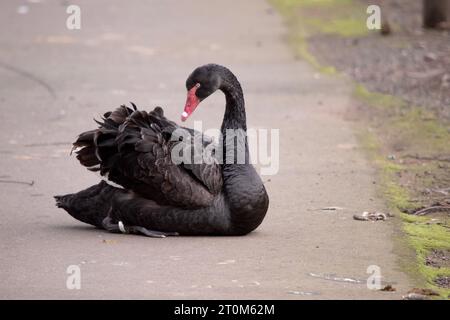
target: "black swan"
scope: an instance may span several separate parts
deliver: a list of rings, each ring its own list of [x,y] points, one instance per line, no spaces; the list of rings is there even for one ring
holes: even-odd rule
[[[245,235],[258,227],[265,217],[269,202],[265,188],[259,176],[250,162],[246,135],[246,118],[243,93],[239,82],[230,70],[220,65],[210,64],[196,68],[186,81],[188,95],[181,121],[187,120],[199,103],[217,90],[222,90],[226,99],[225,112],[221,129],[222,136],[217,147],[212,139],[191,129],[184,128],[165,118],[160,106],[149,112],[138,110],[132,102],[132,109],[123,105],[112,112],[105,113],[99,128],[80,134],[73,145],[80,163],[92,171],[98,171],[108,182],[104,181],[78,193],[55,197],[57,206],[64,209],[73,217],[81,221],[112,232],[136,233],[152,237],[164,237],[170,235]],[[205,148],[214,145],[212,152],[199,162],[183,161],[177,164],[172,154],[174,148],[194,148],[200,145]],[[179,136],[173,135],[181,129],[189,133],[191,137]],[[238,161],[239,151],[243,151],[243,161]],[[235,130],[245,135],[234,134]],[[199,155],[194,150],[192,157]]]

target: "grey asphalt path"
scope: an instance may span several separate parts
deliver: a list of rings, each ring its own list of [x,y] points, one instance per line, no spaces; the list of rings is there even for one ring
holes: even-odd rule
[[[0,138],[0,180],[34,181],[34,186],[0,182],[0,246],[0,298],[158,298],[293,299],[368,298],[381,299],[400,298],[410,286],[409,280],[400,269],[395,249],[395,221],[368,223],[353,220],[351,215],[367,210],[383,210],[383,203],[376,194],[373,170],[358,147],[351,124],[345,121],[343,114],[351,102],[348,87],[342,79],[321,77],[304,62],[295,60],[283,39],[285,32],[280,18],[265,1],[172,0],[158,1],[73,1],[82,8],[82,30],[72,31],[65,29],[67,1],[42,1],[38,4],[21,1],[2,1],[0,5],[0,112],[2,131]],[[69,156],[70,144],[78,133],[94,127],[93,118],[118,105],[132,101],[145,108],[162,105],[169,117],[177,121],[185,100],[185,78],[195,67],[210,62],[221,63],[234,71],[242,83],[246,98],[249,128],[280,128],[280,164],[278,174],[264,177],[270,198],[270,207],[266,219],[257,231],[245,237],[183,237],[162,239],[110,234],[82,224],[54,206],[53,195],[74,192],[96,183],[98,178],[80,166],[74,157]],[[188,124],[202,119],[204,129],[221,126],[224,104],[224,95],[217,93],[202,103]],[[398,292],[391,293],[369,290],[366,285],[367,269],[371,265],[379,266],[384,281],[394,283]],[[79,265],[81,272],[81,290],[68,290],[66,286],[68,265]],[[324,212],[314,209],[335,205],[346,209],[334,212]],[[26,14],[17,14],[17,8],[25,3],[30,8]],[[325,279],[328,274],[334,274],[335,280]],[[358,281],[337,281],[347,278]]]

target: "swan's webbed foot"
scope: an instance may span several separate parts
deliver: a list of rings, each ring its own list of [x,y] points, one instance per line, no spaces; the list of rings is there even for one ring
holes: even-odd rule
[[[180,235],[176,232],[165,232],[153,230],[150,230],[144,227],[138,226],[124,226],[124,225],[121,220],[120,222],[119,220],[118,226],[119,230],[123,233],[137,234],[141,234],[149,237],[164,238],[168,236],[177,236]]]
[[[176,232],[163,232],[154,230],[150,230],[143,227],[137,226],[131,226],[133,227],[128,227],[128,229],[130,233],[141,234],[149,237],[164,238],[168,236],[176,236],[180,235]]]
[[[141,234],[149,237],[164,238],[168,236],[177,236],[180,235],[176,232],[165,232],[153,230],[150,230],[144,227],[138,226],[126,226],[120,221],[117,223],[113,223],[111,218],[108,215],[102,222],[103,228],[108,231],[114,233],[137,234]]]
[[[111,218],[108,216],[103,219],[102,224],[103,228],[108,231],[114,233],[120,233],[121,231],[118,223],[113,223]]]

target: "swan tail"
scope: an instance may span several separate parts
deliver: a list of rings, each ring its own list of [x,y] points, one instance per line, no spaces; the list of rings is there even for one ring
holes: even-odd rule
[[[81,133],[73,144],[73,148],[81,165],[85,166],[92,171],[100,171],[100,175],[105,175],[111,168],[117,159],[118,150],[116,140],[120,127],[134,111],[134,110],[123,105],[113,111],[105,113],[100,121],[94,120],[99,126],[99,128]]]
[[[112,204],[112,199],[117,190],[120,190],[109,185],[103,181],[98,184],[90,187],[77,193],[54,196],[56,202],[56,206],[65,210],[74,218],[82,222],[101,228],[103,219],[107,216]]]

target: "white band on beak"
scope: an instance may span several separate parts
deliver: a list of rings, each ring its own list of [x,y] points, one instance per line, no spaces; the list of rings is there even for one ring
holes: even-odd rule
[[[182,117],[187,118],[188,117],[188,113],[184,111],[182,114]]]

